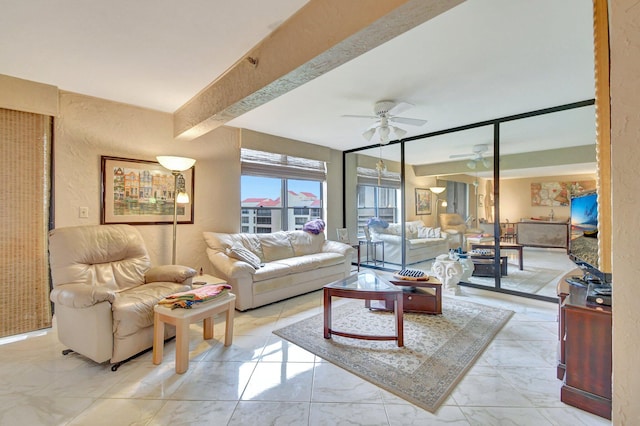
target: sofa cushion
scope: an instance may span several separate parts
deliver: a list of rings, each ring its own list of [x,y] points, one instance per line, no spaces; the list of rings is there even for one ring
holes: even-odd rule
[[[287,232],[283,231],[277,231],[279,232],[264,234],[256,234],[260,241],[263,255],[263,260],[266,262],[292,257],[295,255]]]
[[[418,229],[417,238],[440,238],[441,236],[441,228],[422,227]]]
[[[431,246],[436,246],[447,240],[444,238],[415,238],[417,239],[412,239],[408,241],[408,245],[409,249],[415,249],[420,247]]]
[[[290,267],[286,264],[274,262],[264,263],[264,266],[257,270],[253,276],[253,282],[258,282],[274,278],[285,276],[293,272]]]
[[[317,253],[321,252],[325,237],[324,232],[316,235],[302,231],[290,231],[289,236],[290,240],[295,256],[299,256]]]
[[[336,253],[319,253],[278,260],[272,263],[276,263],[285,265],[289,268],[291,273],[296,273],[308,271],[332,265],[338,264],[344,261],[344,256]]]
[[[256,269],[260,268],[261,263],[261,259],[254,253],[241,244],[237,242],[230,247],[226,249],[226,254],[230,257],[243,261],[247,263]]]
[[[256,234],[244,234],[238,233],[232,234],[212,232],[203,232],[203,235],[208,247],[213,250],[222,252],[226,254],[226,250],[232,247],[237,242],[258,256],[264,262],[264,256],[262,252],[260,241]]]

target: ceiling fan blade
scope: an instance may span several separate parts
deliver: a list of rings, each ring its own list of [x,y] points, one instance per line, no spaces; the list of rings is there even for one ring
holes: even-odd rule
[[[475,155],[473,154],[452,154],[454,155],[450,155],[449,158],[467,158],[472,157]]]
[[[370,119],[379,119],[379,117],[378,116],[362,115],[343,115],[340,117],[349,118],[353,118]]]
[[[395,116],[390,118],[390,121],[394,121],[393,122],[405,124],[417,126],[421,126],[427,123],[427,120],[418,119],[403,117],[397,117]]]
[[[413,107],[415,105],[405,102],[397,102],[393,107],[388,110],[389,115],[394,115],[399,114]]]

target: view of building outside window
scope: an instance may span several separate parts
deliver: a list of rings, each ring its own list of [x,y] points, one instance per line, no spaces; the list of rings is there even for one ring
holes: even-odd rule
[[[307,221],[314,219],[322,218],[322,182],[317,181],[275,178],[243,175],[241,179],[241,233],[268,233],[283,230],[300,230]]]
[[[390,223],[399,222],[399,211],[397,207],[399,204],[400,190],[394,188],[363,185],[358,185],[358,195],[357,199],[358,215],[358,238],[364,237],[364,228],[371,217],[377,217]]]

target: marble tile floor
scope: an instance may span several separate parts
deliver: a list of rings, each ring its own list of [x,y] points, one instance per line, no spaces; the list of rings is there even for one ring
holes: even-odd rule
[[[243,313],[237,312],[233,345],[225,348],[223,344],[223,319],[216,323],[214,340],[202,341],[202,326],[194,323],[190,330],[190,369],[183,375],[174,374],[174,339],[166,344],[164,362],[157,366],[152,364],[150,351],[111,372],[109,364],[96,364],[77,354],[60,355],[64,347],[57,341],[55,328],[12,337],[0,339],[0,425],[382,425],[606,425],[609,421],[564,404],[559,400],[561,383],[556,379],[557,305],[464,287],[462,294],[454,297],[515,310],[515,314],[435,414],[427,412],[273,335],[271,331],[322,311],[322,292],[318,291]]]

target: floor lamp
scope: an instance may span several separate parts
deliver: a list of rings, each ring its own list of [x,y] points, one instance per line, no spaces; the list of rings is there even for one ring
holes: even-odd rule
[[[173,239],[172,260],[172,264],[176,265],[176,244],[177,222],[177,207],[178,203],[189,203],[189,195],[185,192],[178,192],[178,178],[181,172],[189,169],[195,164],[196,160],[189,158],[173,156],[156,156],[158,162],[165,168],[171,171],[171,172],[174,177],[174,204],[173,227]]]

